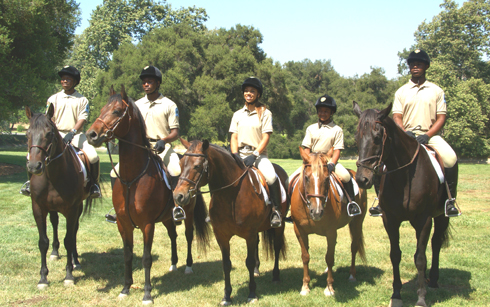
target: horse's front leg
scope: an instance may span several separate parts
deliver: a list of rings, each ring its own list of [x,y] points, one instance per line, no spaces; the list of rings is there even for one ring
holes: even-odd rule
[[[78,226],[78,205],[76,208],[71,210],[66,216],[66,234],[64,240],[64,244],[67,252],[66,275],[64,281],[65,286],[70,286],[74,285],[74,278],[72,274],[73,270],[73,258],[74,248],[76,243],[75,239],[76,235],[76,230]]]
[[[309,271],[309,266],[310,256],[308,251],[309,249],[309,243],[308,234],[302,231],[298,228],[296,224],[294,224],[294,230],[301,248],[302,257],[303,265],[303,283],[302,288],[300,294],[304,296],[309,294],[310,290],[309,285],[310,280]]]
[[[42,212],[41,208],[36,202],[32,201],[32,207],[34,216],[38,230],[39,238],[38,244],[41,255],[41,264],[40,275],[41,277],[37,285],[38,290],[45,290],[48,286],[48,282],[47,278],[49,271],[47,267],[46,256],[49,245],[49,239],[46,232],[46,219],[47,213]]]
[[[81,267],[81,265],[78,258],[77,241],[77,234],[79,229],[80,221],[80,217],[83,211],[83,204],[81,203],[79,207],[79,209],[78,216],[76,220],[76,224],[74,236],[73,258],[73,268],[76,269],[80,269]]]
[[[260,269],[259,271],[260,265],[259,248],[260,238],[258,233],[257,235],[257,245],[255,255],[255,260],[254,275],[255,277],[259,277],[260,275]]]
[[[191,274],[193,273],[192,264],[193,266],[192,248],[192,244],[194,237],[194,214],[193,210],[186,210],[185,231],[185,235],[187,243],[187,256],[186,263],[185,274]]]
[[[220,303],[220,305],[224,306],[228,306],[232,304],[231,296],[232,288],[230,279],[230,275],[232,264],[230,258],[230,246],[229,242],[231,238],[230,236],[220,233],[217,229],[213,227],[214,228],[215,236],[221,251],[222,255],[222,262],[225,281],[224,296]]]
[[[167,230],[167,232],[171,242],[171,265],[169,269],[169,271],[174,272],[172,271],[177,271],[178,256],[177,251],[177,236],[176,228],[175,224],[171,218],[166,220],[163,223]]]
[[[284,246],[284,237],[285,223],[283,223],[282,227],[274,229],[274,250],[275,256],[273,272],[273,282],[276,283],[280,282],[279,257]]]
[[[119,299],[123,299],[129,294],[130,288],[133,283],[132,271],[133,249],[133,234],[134,228],[128,223],[122,224],[122,223],[118,214],[117,221],[118,229],[120,233],[123,242],[124,256],[124,263],[125,267],[124,272],[124,276],[125,280],[123,289],[119,295]]]
[[[427,292],[426,287],[426,274],[427,262],[426,251],[432,227],[432,220],[431,216],[428,216],[425,221],[424,221],[418,225],[412,225],[416,227],[417,245],[417,249],[414,258],[415,265],[418,271],[418,288],[417,292],[418,296],[418,300],[415,306],[421,306],[426,307],[425,297]]]
[[[254,271],[256,263],[257,241],[257,233],[256,235],[252,235],[246,240],[247,246],[247,252],[246,265],[249,272],[249,295],[247,301],[249,302],[253,302],[257,301],[256,290],[256,283],[254,279]]]
[[[59,250],[60,244],[58,234],[59,217],[57,212],[53,211],[49,212],[50,221],[53,229],[53,237],[52,248],[52,252],[50,256],[50,260],[55,261],[55,260],[59,260]]]
[[[151,282],[151,276],[150,271],[151,273],[152,259],[151,252],[154,235],[155,223],[150,223],[145,226],[143,230],[144,244],[144,250],[143,255],[142,262],[145,272],[145,281],[143,303],[144,305],[153,303],[153,300],[151,296],[151,289],[152,291]]]
[[[338,230],[334,229],[327,232],[327,252],[325,256],[325,260],[327,264],[327,285],[324,291],[325,296],[330,296],[334,295],[333,282],[334,282],[333,273],[333,269],[335,258],[335,250],[337,235],[337,231]]]
[[[444,242],[448,239],[448,229],[450,218],[446,217],[442,214],[434,219],[434,233],[432,237],[431,243],[432,249],[432,258],[431,267],[429,275],[429,282],[428,286],[432,288],[438,288],[439,270],[439,261],[440,251]]]
[[[402,307],[401,291],[402,285],[400,277],[400,271],[399,266],[401,259],[402,253],[399,244],[399,230],[400,224],[394,216],[388,218],[388,213],[385,212],[382,217],[383,217],[383,223],[389,237],[390,243],[390,258],[392,263],[393,273],[393,291],[389,307]]]

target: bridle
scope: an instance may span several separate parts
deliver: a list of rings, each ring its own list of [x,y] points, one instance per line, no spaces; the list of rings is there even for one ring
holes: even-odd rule
[[[52,136],[48,146],[45,148],[39,145],[31,145],[28,152],[30,153],[31,149],[34,148],[38,148],[45,153],[45,157],[44,162],[45,166],[47,166],[53,161],[61,157],[64,153],[69,145],[69,143],[66,143],[64,148],[62,152],[53,158],[51,158],[53,145],[52,146],[56,139],[56,131],[51,130]]]
[[[126,107],[122,116],[118,117],[112,125],[110,128],[100,117],[96,118],[95,122],[98,121],[102,122],[102,123],[106,129],[107,128],[106,132],[101,137],[107,138],[110,140],[117,138],[114,133],[120,123],[127,113],[129,118],[128,117],[129,122],[127,134],[129,132],[131,120],[131,116],[128,111],[129,110],[129,106],[122,98],[121,100]]]
[[[313,198],[323,199],[322,205],[323,209],[326,205],[328,197],[322,194],[313,194],[307,193],[306,184],[306,180],[304,179],[308,176],[306,176],[306,169],[307,167],[311,167],[311,164],[304,164],[302,175],[303,190],[305,194],[305,195],[302,194],[300,189],[299,193],[303,201],[307,206],[309,208],[311,207],[311,203],[310,199]],[[322,167],[327,167],[327,165],[323,163]],[[330,180],[328,175],[325,180]]]

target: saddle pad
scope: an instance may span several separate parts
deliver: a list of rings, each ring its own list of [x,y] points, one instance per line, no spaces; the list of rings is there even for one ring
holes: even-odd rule
[[[161,172],[163,178],[165,182],[165,183],[169,190],[172,190],[168,179],[166,175],[166,173],[163,168],[161,164],[160,163],[156,163],[156,164],[158,168],[159,172]]]
[[[78,151],[70,144],[71,149],[76,153],[76,156],[80,164],[82,172],[83,172],[84,182],[84,187],[86,186],[89,180],[87,172],[87,170],[84,163],[82,161],[79,155],[83,154],[83,152],[82,151]]]
[[[424,145],[421,146],[426,150],[432,164],[438,176],[441,185],[442,184],[444,183],[444,175],[441,166],[437,160],[435,156],[435,152],[430,150]]]
[[[281,197],[281,203],[283,203],[285,202],[287,198],[285,189],[282,183],[279,179],[279,178],[276,173],[276,180],[279,180],[280,185]],[[264,201],[266,204],[270,204],[271,203],[269,197],[269,196],[263,184],[260,184],[261,189],[262,193],[264,196]],[[256,177],[258,182],[261,183],[261,181],[259,177],[259,175],[256,169],[252,169]]]

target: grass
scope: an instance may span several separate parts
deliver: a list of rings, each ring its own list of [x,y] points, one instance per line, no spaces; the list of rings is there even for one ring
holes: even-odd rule
[[[107,196],[81,222],[78,238],[78,247],[82,269],[74,272],[76,286],[66,289],[63,284],[66,251],[61,241],[62,260],[48,263],[50,287],[45,291],[38,291],[36,285],[39,279],[40,257],[37,244],[38,234],[30,206],[30,199],[19,194],[19,190],[26,177],[25,173],[0,177],[0,211],[2,215],[0,226],[0,306],[140,306],[143,295],[144,277],[141,260],[143,246],[141,232],[137,229],[134,234],[135,241],[133,266],[134,284],[130,294],[124,301],[118,301],[117,297],[123,286],[123,258],[122,243],[116,225],[104,222],[104,215],[113,205]],[[286,225],[288,258],[280,261],[281,284],[271,283],[273,262],[262,257],[261,276],[256,279],[259,300],[254,306],[387,306],[391,295],[392,271],[389,256],[389,242],[380,218],[366,217],[364,225],[367,259],[367,263],[357,263],[357,283],[348,282],[350,259],[350,236],[347,228],[340,229],[337,241],[334,288],[336,292],[334,297],[325,297],[322,292],[326,286],[326,276],[322,274],[325,268],[326,238],[310,235],[310,257],[311,293],[306,298],[299,295],[303,275],[300,249],[291,224]],[[453,237],[450,247],[443,250],[441,256],[440,289],[428,291],[427,300],[430,306],[488,306],[490,302],[490,271],[488,263],[490,230],[489,203],[490,165],[461,164],[458,202],[464,213],[461,217],[451,219]],[[179,264],[177,272],[167,272],[170,265],[170,242],[163,225],[158,225],[153,246],[152,293],[156,306],[216,306],[222,298],[224,285],[220,251],[214,239],[206,255],[194,252],[194,275],[184,275],[186,253],[184,227],[178,227]],[[416,301],[416,270],[412,260],[415,249],[415,234],[409,223],[403,223],[401,229],[402,260],[400,265],[404,306],[413,306]],[[231,241],[231,258],[233,265],[231,280],[233,289],[232,298],[236,305],[245,305],[248,292],[248,273],[245,266],[245,240],[235,237]],[[2,151],[0,155],[0,162],[25,165],[25,151]],[[110,163],[107,155],[101,154],[101,174],[106,178],[104,195],[109,195],[110,188],[109,177]],[[298,160],[272,160],[281,165],[290,175],[302,162]],[[60,238],[64,237],[65,219],[60,217]],[[340,161],[347,168],[355,168],[355,161]],[[373,202],[374,194],[371,189],[368,194],[368,206]],[[428,259],[430,268],[431,251],[429,243]],[[48,225],[48,234],[51,239],[51,229]]]

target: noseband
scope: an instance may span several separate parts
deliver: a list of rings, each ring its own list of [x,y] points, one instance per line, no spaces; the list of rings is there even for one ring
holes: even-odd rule
[[[39,145],[31,145],[28,152],[29,154],[32,148],[38,148],[45,153],[46,156],[44,160],[45,165],[47,166],[53,161],[57,159],[63,155],[67,148],[69,144],[67,143],[64,148],[62,152],[60,154],[53,158],[49,157],[52,155],[51,151],[53,143],[55,140],[55,135],[56,131],[51,131],[53,135],[46,149]]]
[[[191,198],[195,197],[199,191],[199,184],[203,176],[203,174],[208,172],[208,161],[206,155],[202,154],[192,153],[184,153],[184,156],[202,157],[205,159],[204,160],[201,171],[197,180],[198,181],[194,181],[190,179],[182,177],[181,175],[178,180],[183,180],[188,182],[195,186],[194,187],[194,188],[189,189],[189,194]]]
[[[305,181],[306,175],[306,167],[311,167],[311,164],[304,164],[303,172],[302,176],[303,176],[302,182],[303,180],[303,188],[305,195],[303,195],[300,190],[299,193],[303,201],[307,206],[309,209],[311,206],[310,198],[315,198],[324,199],[323,204],[322,202],[322,207],[325,207],[327,200],[328,197],[324,195],[320,194],[311,194],[307,193],[306,185]],[[324,163],[323,167],[327,167],[326,163],[325,165]]]

